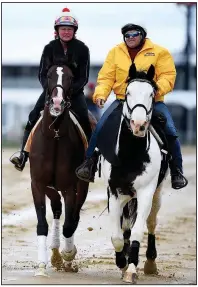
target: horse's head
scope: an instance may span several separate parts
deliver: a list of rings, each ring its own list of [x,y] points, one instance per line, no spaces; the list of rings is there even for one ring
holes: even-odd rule
[[[155,69],[152,64],[146,74],[144,71],[136,71],[136,67],[133,62],[129,70],[128,85],[126,91],[126,96],[123,108],[123,115],[128,125],[132,131],[135,136],[140,137],[145,137],[151,118],[153,109],[154,97],[157,90],[157,86],[153,79],[155,73]]]
[[[61,66],[53,65],[49,70],[47,75],[48,85],[48,92],[47,101],[46,103],[49,107],[50,114],[55,117],[56,117],[60,116],[63,112],[65,108],[69,108],[71,104],[70,101],[71,93],[71,89],[72,85],[73,75],[69,67],[63,65]]]

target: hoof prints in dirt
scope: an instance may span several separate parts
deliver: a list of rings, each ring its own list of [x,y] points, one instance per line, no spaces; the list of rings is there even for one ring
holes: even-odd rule
[[[115,267],[115,259],[110,257],[97,257],[99,258],[93,257],[95,258],[88,258],[79,260],[78,265],[79,263],[79,267],[83,267],[88,268],[91,266],[100,265],[114,265]]]
[[[30,269],[28,270],[32,269],[36,269],[37,268],[34,261],[16,261],[12,263],[12,266],[9,262],[9,265],[7,262],[3,262],[5,263],[1,266],[5,269],[8,270],[19,270]]]

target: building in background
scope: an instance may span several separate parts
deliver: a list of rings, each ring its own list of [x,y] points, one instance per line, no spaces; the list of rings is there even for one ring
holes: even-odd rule
[[[28,115],[34,105],[42,90],[41,86],[38,79],[38,65],[18,65],[20,64],[7,65],[4,63],[2,67],[2,96],[3,100],[2,111],[2,135],[4,141],[12,141],[18,143],[22,134],[24,125],[27,121]],[[175,94],[166,96],[166,102],[173,116],[175,123],[180,135],[181,143],[196,143],[196,97],[195,99],[196,91],[196,55],[192,55],[190,68],[191,74],[189,86],[189,91],[184,92],[185,64],[183,60],[182,54],[173,55],[175,61],[177,72],[177,76],[174,90]],[[92,63],[90,67],[90,73],[89,82],[85,88],[85,94],[88,98],[91,91],[90,87],[95,85],[98,73],[102,65]],[[94,112],[97,119],[100,117],[99,110],[97,114],[97,108],[90,104],[90,99],[87,99],[90,109]],[[113,99],[114,95],[112,94],[109,99],[109,104]],[[105,106],[105,110],[108,106],[108,102]]]

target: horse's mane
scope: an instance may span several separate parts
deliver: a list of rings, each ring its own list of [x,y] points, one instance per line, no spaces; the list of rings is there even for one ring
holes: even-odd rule
[[[134,78],[128,77],[126,83],[127,81],[128,85],[131,80],[137,80],[135,79],[139,80],[137,79],[145,80],[149,82],[150,82],[150,83],[156,92],[158,89],[158,87],[155,81],[153,80],[149,80],[147,76],[147,75],[148,74],[143,71],[136,71],[136,77]]]

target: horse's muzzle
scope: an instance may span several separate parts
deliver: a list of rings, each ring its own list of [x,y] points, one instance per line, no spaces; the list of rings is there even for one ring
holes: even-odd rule
[[[55,117],[60,116],[63,112],[64,108],[60,107],[62,106],[58,107],[57,107],[52,104],[51,106],[50,104],[49,112],[50,110],[50,115]]]
[[[138,137],[144,137],[146,136],[146,132],[148,127],[148,122],[144,121],[145,122],[139,121],[136,122],[133,120],[130,121],[131,130],[132,130],[134,135]]]

